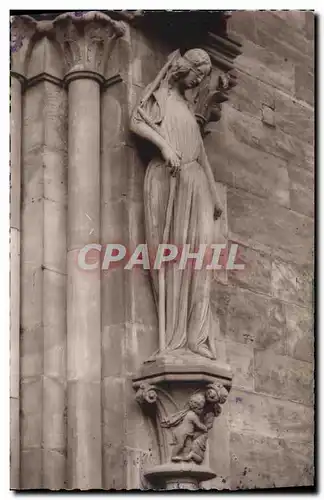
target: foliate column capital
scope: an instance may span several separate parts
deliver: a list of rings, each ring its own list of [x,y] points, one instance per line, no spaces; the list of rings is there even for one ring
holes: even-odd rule
[[[65,62],[66,82],[76,78],[93,78],[103,84],[106,65],[108,60],[116,39],[123,35],[126,30],[126,25],[122,22],[115,21],[105,14],[100,12],[73,12],[60,15],[53,22],[54,29],[56,34],[56,40],[60,43],[63,53]]]
[[[10,19],[11,24],[10,35],[11,68],[11,74],[22,82],[25,80],[27,62],[31,49],[31,42],[37,30],[37,21],[31,17],[26,15],[21,16],[12,16]]]

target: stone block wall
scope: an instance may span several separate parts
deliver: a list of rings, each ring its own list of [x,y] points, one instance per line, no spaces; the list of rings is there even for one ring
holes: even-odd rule
[[[305,12],[233,12],[228,31],[239,36],[243,44],[243,54],[236,59],[238,85],[231,91],[229,103],[223,104],[221,121],[210,126],[205,142],[207,150],[221,194],[226,201],[226,215],[222,223],[227,241],[239,243],[241,261],[245,263],[245,270],[215,274],[211,303],[220,324],[220,334],[217,344],[219,356],[230,364],[234,372],[233,388],[222,415],[215,423],[209,445],[210,465],[219,477],[206,483],[206,488],[233,489],[282,487],[313,484],[313,358],[314,352],[313,321],[314,144],[313,64],[314,50],[314,14]],[[123,299],[127,313],[125,319],[119,318],[120,326],[110,326],[102,332],[109,345],[118,338],[114,348],[122,361],[118,366],[118,378],[107,378],[106,384],[126,383],[124,419],[126,470],[140,469],[138,474],[122,472],[116,462],[116,471],[127,476],[127,488],[136,487],[141,468],[152,448],[147,439],[148,422],[143,423],[143,418],[132,398],[130,374],[156,347],[156,322],[148,276],[140,269],[128,274],[126,288],[125,281],[127,271],[117,270],[108,279],[121,287],[124,282],[125,295],[106,284],[112,310],[120,311],[117,306]],[[111,180],[103,183],[103,190],[118,178],[120,184],[114,188],[115,204],[128,205],[129,210],[125,210],[127,239],[133,246],[143,241],[143,203],[141,195],[145,168],[127,133],[122,154],[115,153]],[[138,30],[131,30],[131,37],[128,79],[129,101],[132,109],[144,87],[152,80],[162,65],[170,49],[146,37]],[[107,426],[107,435],[116,436],[113,426]],[[107,361],[111,366],[111,357],[107,348]],[[107,320],[111,321],[115,313],[107,314]],[[108,148],[107,141],[103,141],[104,152]],[[120,97],[121,108],[125,99]]]
[[[205,484],[206,488],[229,489],[313,485],[313,328],[314,138],[313,69],[314,15],[307,12],[238,12],[233,12],[227,29],[242,39],[243,51],[236,61],[238,85],[230,92],[230,101],[222,105],[222,119],[211,126],[204,142],[226,210],[220,223],[223,239],[238,243],[245,270],[215,273],[211,298],[215,319],[219,323],[218,356],[229,363],[234,371],[233,389],[220,417],[216,419],[208,445],[210,467],[217,473],[217,478]],[[157,318],[148,272],[140,269],[128,271],[119,266],[91,277],[86,285],[96,293],[74,299],[75,286],[82,290],[82,273],[74,271],[69,238],[71,209],[68,158],[68,94],[64,87],[42,79],[26,90],[22,99],[21,223],[12,221],[12,245],[21,243],[20,258],[21,304],[19,350],[12,347],[13,357],[19,352],[19,373],[14,373],[12,408],[12,488],[83,488],[126,489],[146,488],[142,467],[157,460],[153,430],[134,398],[132,375],[158,347]],[[167,43],[148,38],[140,30],[129,26],[117,41],[104,74],[107,83],[100,94],[100,196],[95,234],[91,235],[91,224],[86,218],[81,229],[92,243],[123,243],[130,251],[145,240],[143,194],[145,163],[129,130],[129,116],[145,86],[155,77],[171,50]],[[46,37],[35,44],[26,74],[29,79],[42,73],[63,79],[60,52]],[[93,315],[97,319],[92,335],[86,335],[86,326]]]
[[[223,105],[222,118],[205,141],[216,179],[225,187],[227,198],[228,240],[239,243],[241,261],[245,263],[245,271],[228,271],[226,283],[214,282],[213,301],[220,316],[221,332],[227,359],[234,371],[233,387],[227,407],[227,463],[215,485],[226,488],[264,488],[313,485],[313,377],[314,343],[313,318],[314,146],[314,14],[307,12],[243,12],[234,12],[228,24],[230,32],[239,35],[243,43],[243,52],[236,61],[238,84],[231,93],[229,102]],[[209,446],[215,470],[219,467],[219,447]]]

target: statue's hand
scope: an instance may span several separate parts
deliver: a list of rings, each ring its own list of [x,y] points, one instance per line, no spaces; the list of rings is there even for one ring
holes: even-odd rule
[[[167,146],[165,146],[161,151],[162,155],[166,162],[168,166],[171,170],[171,174],[174,175],[180,170],[180,161],[181,157],[179,153],[175,152],[171,147]]]
[[[220,208],[216,207],[214,209],[214,220],[216,220],[220,218],[222,214],[222,210]]]

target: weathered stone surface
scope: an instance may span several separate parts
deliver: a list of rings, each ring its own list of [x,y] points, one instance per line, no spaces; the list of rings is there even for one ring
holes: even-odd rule
[[[20,458],[21,460],[20,479],[20,489],[38,489],[42,487],[42,452],[41,448],[33,448],[35,449],[21,450]]]
[[[23,130],[22,139],[23,151],[26,152],[38,146],[42,146],[44,136],[43,132],[44,126],[43,120],[44,102],[44,95],[45,83],[43,82],[38,85],[31,87],[25,94],[23,105]]]
[[[45,268],[43,271],[43,284],[44,288],[43,293],[44,302],[43,313],[43,333],[44,371],[48,377],[58,377],[62,382],[66,375],[66,349],[67,345],[66,330],[66,276],[49,270]],[[42,329],[38,332],[42,335]]]
[[[128,278],[122,266],[120,266],[113,269],[109,269],[103,274],[101,282],[101,294],[102,302],[105,306],[102,311],[102,328],[117,325],[121,325],[130,318],[130,300],[127,293],[126,286],[128,283]]]
[[[59,450],[43,450],[43,486],[45,489],[56,490],[67,489],[66,474],[66,457],[64,452]]]
[[[298,99],[307,103],[312,106],[314,106],[314,89],[315,79],[314,75],[310,70],[306,69],[304,65],[300,64],[295,66],[295,94]]]
[[[124,450],[125,463],[126,469],[126,488],[129,490],[148,489],[144,476],[144,472],[150,463],[151,453],[142,449],[134,448],[127,446]]]
[[[223,135],[218,132],[214,132],[207,136],[205,141],[216,180],[228,185],[246,190],[247,191],[267,198],[271,201],[281,204],[285,206],[289,206],[289,181],[287,169],[287,164],[285,160],[256,148],[254,144],[242,142],[240,135],[236,133],[236,129],[232,130],[229,128]],[[236,127],[236,120],[239,120],[240,116],[236,116],[230,117],[231,110],[228,117],[233,120],[233,126]],[[263,126],[259,119],[259,128]],[[259,114],[261,118],[261,108]]]
[[[261,84],[260,81],[248,74],[243,71],[237,70],[237,77],[240,83],[234,87],[231,91],[230,102],[233,107],[239,111],[250,114],[257,117],[260,117]],[[272,87],[267,87],[269,89],[268,92],[273,92]],[[266,87],[265,85],[262,87]]]
[[[127,236],[128,206],[124,199],[115,202],[107,201],[102,196],[101,211],[101,236],[103,245],[116,243],[125,245],[127,241]]]
[[[131,48],[132,52],[131,63],[132,83],[144,87],[154,79],[157,73],[165,63],[167,53],[167,49],[158,42],[147,37],[138,30],[131,29]]]
[[[42,307],[43,285],[43,272],[40,267],[36,268],[24,263],[22,265],[22,285],[21,316],[21,327],[24,329],[31,330],[40,325],[42,320]]]
[[[49,82],[44,82],[44,111],[44,143],[50,148],[54,150],[61,150],[65,151],[67,148],[67,128],[68,124],[67,115],[67,94],[65,90]]]
[[[244,41],[244,46],[248,39],[249,40],[256,41],[256,31],[255,20],[253,14],[251,17],[251,12],[242,10],[238,10],[228,19],[228,29],[229,33],[235,33],[241,37]]]
[[[312,461],[313,453],[312,446],[282,439],[271,438],[256,434],[240,434],[231,432],[231,489],[246,489],[273,488],[293,486],[299,485],[304,486],[313,484],[313,478]]]
[[[122,375],[124,371],[125,343],[125,326],[117,324],[115,325],[107,326],[103,327],[102,336],[102,377],[114,376],[118,377]]]
[[[307,215],[310,217],[314,217],[314,199],[315,181],[313,173],[305,168],[304,165],[299,165],[294,162],[288,163],[288,171],[290,183],[290,207],[297,212]]]
[[[89,79],[81,79],[70,82],[69,87],[69,150],[68,173],[68,194],[69,198],[68,221],[68,250],[79,248],[88,243],[95,243],[99,242],[100,226],[100,87],[96,81]]]
[[[234,341],[244,344],[252,344],[255,348],[271,349],[280,354],[285,354],[286,350],[285,316],[282,304],[274,301],[263,295],[256,294],[248,290],[238,289],[233,288],[231,295],[228,314],[228,324],[227,333],[228,337]]]
[[[140,268],[134,269],[127,273],[131,273],[132,291],[132,302],[134,309],[134,315],[132,319],[135,322],[150,327],[157,328],[157,307],[155,303],[152,288],[151,279],[148,271],[143,270]]]
[[[270,11],[255,11],[254,14],[256,26],[256,36],[257,44],[267,49],[270,53],[272,52],[291,61],[296,62],[304,61],[312,57],[313,49],[313,43],[305,37],[303,33],[287,23],[286,20],[280,18]]]
[[[24,155],[23,184],[22,199],[24,203],[29,203],[43,196],[50,200],[66,204],[67,200],[67,157],[64,151],[51,150],[46,146],[37,146]]]
[[[222,412],[220,416],[215,419],[214,424],[209,433],[209,464],[211,468],[217,475],[217,477],[209,482],[208,481],[210,488],[222,489],[226,487],[224,482],[230,475],[230,434],[228,424],[228,408],[226,403],[222,408]],[[223,450],[222,454],[219,450]]]
[[[249,40],[245,40],[243,53],[237,58],[236,64],[238,68],[244,72],[249,74],[267,84],[284,90],[290,92],[294,92],[294,66],[291,60],[285,59],[280,52],[276,53],[269,51],[269,47],[254,43]]]
[[[99,305],[100,303],[100,273],[98,269],[92,271],[81,269],[76,262],[76,258],[77,252],[71,251],[67,255],[68,269],[67,292],[67,329],[70,349],[69,347],[67,351],[67,378],[72,381],[99,382],[101,378],[101,369],[100,362],[94,362],[94,360],[100,360],[101,352],[101,326]]]
[[[211,296],[210,299],[212,312],[214,316],[218,319],[219,328],[217,328],[217,332],[219,335],[220,339],[224,339],[226,335],[228,316],[228,311],[230,300],[230,291],[228,286],[218,283],[214,281],[212,284]]]
[[[251,115],[237,111],[227,103],[223,107],[223,115],[226,120],[229,132],[239,141],[240,145],[247,144],[251,147],[284,159],[296,161],[299,163],[312,160],[314,156],[314,146],[301,138],[290,135],[284,132],[279,127],[271,128],[262,125],[261,121]]]
[[[43,262],[43,266],[55,272],[66,274],[66,248],[67,240],[66,236],[67,222],[67,211],[65,205],[45,198],[43,203],[44,209],[44,227],[43,232],[44,236],[44,245],[43,249],[44,253]]]
[[[275,114],[274,110],[270,107],[266,105],[263,104],[262,107],[262,122],[267,125],[271,127],[275,127],[276,125],[276,121]]]
[[[11,77],[10,98],[10,227],[20,230],[21,191],[21,180],[22,176],[21,161],[22,128],[22,85],[20,81],[17,77],[13,76]]]
[[[130,110],[127,104],[128,100],[128,93],[127,82],[119,81],[105,89],[102,95],[102,128],[101,132],[102,140],[102,152],[106,151],[107,148],[119,146],[125,144],[125,136],[128,132],[129,126],[129,120]],[[105,169],[103,164],[103,173]]]
[[[289,302],[295,303],[299,305],[310,305],[313,297],[313,269],[309,266],[299,267],[295,265],[277,260],[272,262],[272,291],[274,296],[279,299]]]
[[[287,332],[288,354],[293,358],[312,363],[314,360],[314,323],[313,312],[308,308],[301,307],[291,304],[285,304],[286,316]]]
[[[19,399],[14,397],[10,397],[10,489],[14,490],[19,489],[20,475],[20,422]]]
[[[20,409],[21,413],[21,449],[30,448],[28,447],[34,448],[41,447],[42,439],[42,408],[39,403],[42,399],[43,394],[42,391],[42,379],[39,377],[31,377],[21,380],[21,405]]]
[[[254,356],[253,347],[249,345],[242,345],[242,343],[234,342],[228,340],[226,343],[226,360],[232,370],[234,374],[232,383],[233,387],[241,387],[248,390],[253,390],[254,383],[253,380],[253,372]]]
[[[42,357],[44,334],[42,324],[39,324],[29,329],[25,328],[21,329],[20,342],[20,377],[31,377],[41,375],[43,371],[43,355]]]
[[[306,36],[309,40],[314,41],[315,29],[315,23],[316,19],[315,16],[315,12],[309,11],[307,11],[303,14],[305,14],[305,32]]]
[[[123,451],[124,449],[123,445],[114,445],[109,443],[103,447],[103,489],[108,490],[120,490],[125,488],[126,479],[125,460]]]
[[[19,398],[20,374],[20,316],[21,312],[20,305],[20,293],[21,289],[20,284],[21,269],[20,266],[20,256],[21,252],[20,243],[20,231],[12,226],[10,232],[10,397]]]
[[[287,134],[307,142],[312,145],[314,140],[314,111],[307,105],[303,105],[288,97],[284,94],[280,92],[276,92],[275,99],[275,116],[276,126],[282,130]]]
[[[43,447],[48,450],[59,450],[63,453],[65,453],[66,442],[65,441],[65,417],[66,413],[65,402],[65,381],[45,376],[43,379],[43,422],[42,439]]]
[[[264,351],[255,351],[255,388],[256,392],[264,393],[285,399],[302,403],[311,406],[313,403],[313,368],[311,363],[301,361],[285,356],[281,356],[276,354],[270,350]]]
[[[67,382],[68,413],[67,468],[67,474],[68,488],[77,489],[100,489],[102,486],[102,443],[101,420],[101,382],[71,381]]]
[[[125,361],[126,371],[130,374],[135,373],[140,368],[141,364],[154,354],[158,349],[158,338],[156,338],[155,332],[157,332],[157,324],[154,326],[146,325],[142,325],[138,323],[127,324],[126,333],[125,346],[126,356]],[[157,322],[155,316],[155,324]]]
[[[302,215],[275,204],[270,205],[265,200],[246,192],[236,189],[228,188],[228,207],[229,237],[238,243],[280,258],[284,260],[292,261],[302,265],[312,262],[313,232],[313,224],[310,223],[311,219]]]
[[[288,26],[289,26],[294,30],[299,30],[297,31],[303,33],[305,26],[305,22],[307,14],[307,11],[291,10],[272,10],[271,13],[276,17],[280,18],[286,22]]]
[[[29,61],[28,59],[27,77],[31,78],[43,73],[62,79],[64,75],[63,74],[64,66],[62,63],[62,55],[58,49],[57,45],[46,37],[43,37],[35,43],[31,52]]]
[[[313,408],[289,401],[284,401],[273,397],[240,390],[234,387],[230,393],[228,403],[228,421],[230,430],[239,434],[255,434],[265,436],[271,438],[279,438],[288,439],[294,441],[299,441],[307,446],[312,440],[314,428],[314,413]]]
[[[244,288],[248,288],[253,291],[264,293],[270,295],[271,293],[271,258],[265,254],[251,249],[251,248],[240,245],[238,248],[237,263],[244,264],[244,269],[234,270],[228,270],[228,279],[230,284]]]
[[[110,376],[103,379],[102,384],[102,395],[103,417],[103,433],[102,437],[104,446],[108,446],[110,444],[118,444],[123,442],[125,438],[125,379]]]

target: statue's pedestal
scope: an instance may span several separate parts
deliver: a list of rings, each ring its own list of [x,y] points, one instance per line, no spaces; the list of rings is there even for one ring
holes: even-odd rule
[[[150,483],[157,486],[161,485],[161,488],[167,490],[180,489],[195,490],[199,489],[200,482],[212,479],[217,475],[212,470],[205,466],[195,465],[197,464],[177,463],[170,462],[153,467],[145,471],[145,477]]]
[[[229,366],[217,360],[213,360],[194,354],[190,351],[184,349],[171,352],[166,352],[145,362],[133,377],[133,386],[136,391],[136,398],[143,410],[153,421],[160,458],[160,464],[145,470],[144,475],[153,488],[164,489],[198,489],[200,483],[213,478],[216,474],[208,467],[208,458],[205,453],[208,434],[208,430],[212,427],[214,419],[221,411],[220,405],[224,403],[231,387],[232,375]]]

